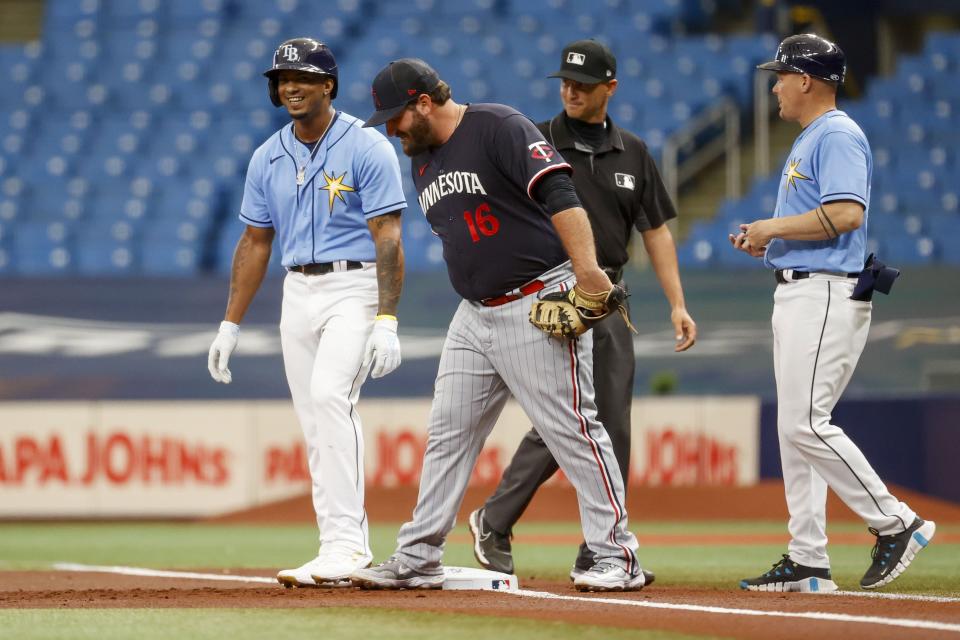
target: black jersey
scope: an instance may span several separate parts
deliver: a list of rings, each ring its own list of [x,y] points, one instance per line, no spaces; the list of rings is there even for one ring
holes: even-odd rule
[[[453,287],[465,299],[477,301],[502,295],[569,259],[547,212],[531,196],[537,181],[551,171],[571,169],[526,116],[507,106],[496,104],[474,104],[468,106],[459,125],[445,144],[412,158],[412,172],[420,205],[433,230],[443,241],[443,253]]]
[[[617,127],[607,118],[608,138],[600,148],[593,149],[579,140],[569,126],[567,116],[562,112],[554,118],[537,125],[548,141],[564,154],[574,171],[573,178],[577,193],[589,217],[596,243],[597,256],[600,266],[618,270],[629,260],[628,248],[633,227],[641,231],[657,228],[677,215],[656,166],[643,141],[635,135]]]

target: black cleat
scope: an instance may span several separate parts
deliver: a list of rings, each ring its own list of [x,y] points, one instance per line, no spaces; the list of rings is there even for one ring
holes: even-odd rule
[[[870,532],[877,537],[877,541],[871,552],[873,562],[861,580],[859,585],[864,589],[874,589],[887,585],[901,575],[912,562],[917,554],[926,547],[934,535],[936,527],[935,522],[915,518],[911,526],[901,533],[883,536],[875,529],[869,528]]]
[[[510,536],[498,532],[489,527],[483,517],[484,510],[481,508],[471,513],[469,519],[469,529],[474,541],[474,555],[479,564],[486,569],[512,575],[514,570],[511,548]]]
[[[826,568],[815,568],[801,565],[791,560],[788,554],[783,554],[782,559],[774,564],[772,569],[759,577],[741,580],[740,589],[756,591],[795,592],[828,592],[837,590],[837,586],[832,580],[830,570]]]

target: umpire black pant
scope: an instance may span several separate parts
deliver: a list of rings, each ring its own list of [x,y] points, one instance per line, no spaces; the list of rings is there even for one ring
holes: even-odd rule
[[[595,399],[598,411],[598,418],[609,434],[626,489],[628,483],[631,440],[631,409],[635,364],[633,336],[618,312],[593,327],[593,352]],[[524,437],[493,494],[484,504],[484,519],[491,528],[502,534],[510,533],[514,524],[520,519],[539,487],[559,469],[558,465],[537,432],[532,428]],[[586,544],[582,542],[576,562],[577,567],[588,570],[593,564],[593,557]]]

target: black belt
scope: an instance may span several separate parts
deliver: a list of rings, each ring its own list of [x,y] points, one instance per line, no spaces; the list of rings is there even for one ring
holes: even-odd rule
[[[783,284],[792,281],[800,280],[809,278],[811,274],[819,274],[850,278],[858,278],[861,272],[852,272],[846,273],[842,272],[820,271],[812,272],[793,270],[776,269],[775,274],[775,278],[778,283]],[[791,276],[789,280],[784,276],[784,271],[791,271]]]
[[[345,261],[320,263],[315,263],[304,265],[295,265],[289,268],[290,271],[294,271],[308,275],[323,275],[335,271],[354,270],[363,268],[363,264],[360,262],[349,260]]]

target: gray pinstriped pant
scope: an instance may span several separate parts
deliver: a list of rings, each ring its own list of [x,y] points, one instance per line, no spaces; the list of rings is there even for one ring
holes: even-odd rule
[[[527,318],[534,294],[494,308],[463,300],[454,315],[443,347],[428,426],[428,439],[423,465],[418,500],[411,521],[401,526],[396,554],[407,566],[428,574],[439,571],[446,536],[453,526],[477,457],[510,394],[516,398],[577,492],[584,538],[598,561],[613,562],[635,575],[639,570],[636,558],[637,540],[627,529],[623,482],[609,437],[596,418],[592,378],[592,337],[589,331],[576,341],[551,339],[530,324]],[[574,285],[574,278],[568,262],[551,270],[539,277],[547,286],[539,295]]]

